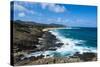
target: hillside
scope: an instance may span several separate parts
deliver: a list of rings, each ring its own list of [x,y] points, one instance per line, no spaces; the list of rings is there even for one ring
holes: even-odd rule
[[[56,45],[54,45],[57,40],[56,37],[49,32],[45,31],[47,32],[41,31],[45,28],[50,28],[57,27],[55,28],[60,27],[64,27],[66,26],[62,25],[57,24],[59,25],[55,24],[43,24],[34,22],[22,21],[18,20],[16,21],[11,21],[13,31],[12,29],[12,33],[13,32],[12,34],[13,36],[12,35],[13,39],[12,43],[13,41],[12,48],[12,56],[14,60],[14,63],[16,63],[20,57],[18,56],[23,56],[23,54],[25,54],[35,51],[33,52],[37,51],[41,51],[51,49],[51,50],[55,50],[56,49],[52,47],[54,46]]]

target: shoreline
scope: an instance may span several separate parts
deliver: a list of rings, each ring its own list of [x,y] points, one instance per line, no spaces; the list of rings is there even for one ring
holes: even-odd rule
[[[45,32],[46,31],[58,29],[65,29],[67,27],[59,27],[57,28],[43,28],[45,29],[41,30]]]
[[[36,56],[34,55],[35,56],[26,57],[22,60],[19,61],[21,62],[15,63],[15,66],[24,65],[30,65],[34,64],[32,65],[43,64],[48,64],[61,63],[66,63],[79,62],[92,61],[97,61],[97,53],[89,52],[85,52],[82,54],[81,54],[78,52],[77,51],[74,55],[67,57],[48,57],[51,56],[47,54],[46,57],[47,58],[43,58],[46,56],[44,54],[40,54]],[[48,37],[50,35],[51,35],[51,34],[47,32],[49,31],[45,31],[44,35]],[[54,29],[63,29],[61,28],[49,28],[49,30]],[[42,39],[46,39],[44,38],[42,38]],[[41,37],[40,39],[41,41]],[[36,50],[35,52],[37,52]],[[28,53],[27,55],[29,55]],[[48,28],[47,27],[47,29],[48,29]],[[48,49],[47,48],[47,50],[48,50]],[[34,53],[34,52],[33,51],[33,53]],[[31,53],[30,52],[30,54],[31,54]],[[51,37],[51,36],[50,36],[50,37]]]
[[[20,60],[20,62],[17,62],[15,63],[15,66],[19,66],[19,65],[32,65],[33,64],[33,65],[37,65],[37,64],[72,63],[72,62],[85,62],[85,61],[96,61],[97,60],[97,56],[96,55],[97,55],[97,53],[91,53],[91,52],[87,52],[83,54],[80,54],[78,52],[73,55],[73,56],[69,56],[69,57],[58,57],[58,58],[57,57],[47,57],[47,58],[44,58],[45,56],[43,54],[41,54],[37,56],[30,56],[30,57],[26,57],[24,56],[24,54],[22,54],[23,55],[22,58],[25,57],[23,60]],[[42,41],[43,39],[47,39],[45,37],[48,37],[49,36],[49,37],[53,37],[56,38],[53,36],[51,34],[50,32],[48,33],[48,30],[53,30],[53,29],[64,29],[64,28],[46,28],[46,30],[45,33],[43,34],[43,37],[40,38],[41,41],[41,38],[42,38]],[[25,55],[30,55],[28,53],[25,53]],[[45,41],[43,41],[44,43]],[[37,51],[34,51],[37,52]],[[44,36],[44,35],[46,35]],[[47,55],[47,56],[49,56]],[[33,52],[34,53],[34,52]],[[21,57],[20,57],[21,58]]]
[[[95,61],[97,61],[97,53],[89,53],[79,54],[77,52],[74,56],[66,57],[55,57],[47,58],[43,58],[43,55],[36,57],[33,56],[29,58],[25,58],[24,60],[20,60],[20,62],[15,63],[15,66],[28,65],[33,65],[44,64],[48,64],[61,63],[67,63],[80,62],[87,62],[85,61],[89,62],[92,61],[90,62]]]
[[[55,51],[60,48],[64,48],[63,47],[62,47],[65,43],[64,42],[67,42],[66,45],[68,46],[70,43],[69,43],[70,41],[72,43],[73,42],[68,40],[68,41],[65,38],[65,41],[63,42],[62,41],[60,40],[64,38],[59,39],[56,35],[52,34],[54,33],[49,31],[54,30],[65,29],[69,28],[68,29],[70,28],[71,29],[70,27],[62,27],[46,26],[44,27],[42,24],[41,27],[37,25],[38,26],[34,25],[26,25],[25,23],[25,27],[19,27],[20,25],[24,26],[24,24],[16,24],[12,25],[14,26],[14,31],[16,32],[13,32],[14,36],[15,36],[13,40],[14,41],[13,46],[14,46],[13,49],[13,54],[12,52],[13,57],[12,55],[14,65],[18,66],[20,65],[24,65],[35,64],[33,65],[40,64],[44,64],[59,63],[65,63],[74,62],[89,61],[93,61],[97,60],[97,53],[89,52],[85,52],[81,54],[80,51],[75,52],[72,56],[67,56],[67,54],[65,58],[62,54],[59,54],[63,52],[64,51],[58,50],[58,52],[53,53],[48,51]],[[65,48],[65,49],[70,50],[66,48]],[[66,52],[68,51],[63,50]],[[69,48],[71,49],[73,48]]]

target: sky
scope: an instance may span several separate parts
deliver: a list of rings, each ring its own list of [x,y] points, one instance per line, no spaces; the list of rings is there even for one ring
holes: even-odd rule
[[[11,7],[13,11],[13,18],[14,16],[13,20],[18,20],[29,21],[33,21],[38,23],[42,23],[51,24],[49,23],[62,24],[68,26],[72,26],[87,27],[96,27],[97,25],[97,8],[96,6],[76,5],[66,4],[50,3],[40,2],[36,2],[20,1],[14,1],[14,3],[15,4],[11,5]]]

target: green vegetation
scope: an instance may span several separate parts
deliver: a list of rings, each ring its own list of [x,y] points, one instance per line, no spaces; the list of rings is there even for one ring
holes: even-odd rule
[[[11,48],[13,52],[12,51],[13,55],[14,61],[13,59],[14,63],[15,63],[21,60],[19,59],[24,56],[24,54],[30,53],[31,51],[35,51],[47,49],[47,48],[51,47],[49,43],[51,42],[52,44],[52,41],[48,38],[54,38],[55,40],[55,37],[49,33],[47,32],[41,31],[45,28],[49,28],[58,27],[65,27],[62,25],[57,24],[59,25],[56,24],[42,24],[33,22],[25,21],[15,20],[17,21],[11,21],[11,23],[13,26],[13,37],[12,35],[13,39],[13,45],[12,43],[13,48]],[[44,41],[40,43],[39,40],[40,37],[41,39],[43,35],[48,37],[43,37],[47,39],[44,39]],[[40,47],[37,46],[38,44],[39,46]]]
[[[10,22],[13,24],[13,45],[16,53],[18,51],[31,50],[32,49],[33,50],[37,47],[35,45],[39,44],[38,43],[38,38],[40,38],[43,34],[45,32],[41,31],[45,28],[51,27],[49,28],[54,27],[65,27],[63,25],[51,24],[43,24],[32,22],[28,22],[18,20]]]
[[[44,28],[50,28],[65,27],[64,25],[54,24],[42,24],[33,22],[29,22],[17,20],[18,21],[11,21],[13,31],[12,29],[12,31],[13,37],[12,35],[13,39],[13,42],[12,40],[13,44],[12,45],[13,47],[11,48],[12,50],[11,54],[13,59],[12,60],[14,61],[12,61],[14,65],[22,65],[37,64],[45,64],[60,63],[65,63],[74,62],[89,61],[95,61],[97,60],[97,56],[96,58],[97,54],[95,53],[91,53],[85,52],[87,53],[80,54],[77,52],[76,51],[75,55],[68,57],[56,57],[60,55],[55,54],[55,57],[49,58],[44,58],[44,55],[40,54],[42,55],[36,56],[38,57],[32,56],[27,58],[26,55],[28,55],[34,52],[41,51],[52,50],[56,50],[55,46],[56,47],[60,47],[64,44],[62,43],[58,43],[56,44],[57,41],[59,41],[54,35],[47,31],[43,31]]]

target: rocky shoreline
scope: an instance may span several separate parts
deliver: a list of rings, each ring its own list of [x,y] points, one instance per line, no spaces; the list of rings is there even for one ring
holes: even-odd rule
[[[14,27],[13,32],[13,52],[11,54],[13,59],[12,59],[14,66],[24,65],[28,65],[35,64],[35,65],[40,64],[46,64],[61,63],[66,63],[77,62],[92,61],[96,61],[97,59],[97,53],[88,52],[81,54],[78,52],[76,52],[73,56],[67,57],[49,57],[49,55],[46,55],[46,59],[45,57],[43,54],[37,55],[39,56],[35,56],[25,57],[31,54],[32,53],[38,52],[41,51],[45,51],[49,50],[54,51],[59,47],[62,47],[60,46],[65,45],[59,41],[56,37],[56,36],[52,34],[52,33],[47,30],[48,28],[49,30],[48,26],[44,27],[44,25],[42,26],[38,25],[37,26],[35,25],[34,25],[30,24],[32,25],[25,24],[13,23],[13,29]],[[45,29],[46,29],[46,31],[42,30]],[[52,27],[51,29],[53,29]]]
[[[21,62],[16,63],[15,66],[27,65],[31,65],[35,64],[33,65],[47,64],[61,63],[66,63],[79,62],[93,61],[96,61],[97,59],[96,54],[94,53],[86,53],[80,54],[76,53],[75,55],[68,57],[56,57],[46,58],[42,58],[45,56],[41,55],[37,57],[31,56],[33,57],[28,58],[24,58],[26,59],[19,61]]]
[[[77,62],[92,61],[96,61],[97,59],[97,54],[95,53],[88,52],[81,54],[78,53],[80,52],[76,52],[73,56],[67,57],[53,57],[47,58],[49,57],[45,58],[44,59],[44,55],[41,54],[38,56],[37,57],[33,56],[27,58],[27,57],[24,56],[27,55],[28,55],[33,52],[33,53],[39,51],[54,50],[56,50],[55,46],[56,47],[60,47],[64,44],[62,43],[57,43],[56,45],[57,40],[58,41],[55,36],[50,33],[51,32],[46,31],[46,33],[45,31],[41,38],[37,38],[39,39],[39,42],[38,47],[36,44],[37,48],[37,49],[29,51],[25,53],[24,51],[24,53],[19,55],[17,60],[19,60],[15,63],[16,67],[18,65],[29,65],[36,64],[34,65],[41,64],[46,64],[61,63],[66,63]]]

